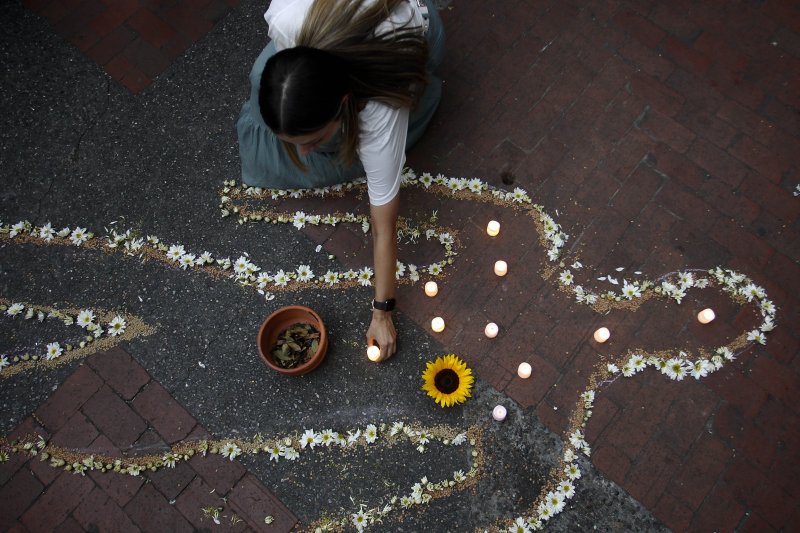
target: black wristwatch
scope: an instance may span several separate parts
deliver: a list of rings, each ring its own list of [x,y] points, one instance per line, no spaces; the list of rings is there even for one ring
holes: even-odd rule
[[[396,300],[393,298],[388,299],[388,300],[380,302],[373,299],[372,304],[372,308],[374,309],[388,312],[393,310],[395,308]]]

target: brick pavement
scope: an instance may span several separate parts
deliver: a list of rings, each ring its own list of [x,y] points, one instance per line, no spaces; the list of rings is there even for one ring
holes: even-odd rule
[[[779,310],[779,324],[764,347],[750,348],[732,365],[701,381],[670,382],[652,371],[614,384],[600,392],[587,432],[594,449],[593,463],[610,479],[621,485],[673,530],[780,531],[799,523],[796,456],[800,453],[797,306],[800,288],[798,200],[790,192],[799,179],[796,154],[800,153],[800,10],[793,2],[755,2],[506,0],[494,3],[454,2],[443,13],[448,35],[444,101],[428,133],[408,157],[413,167],[456,176],[480,176],[499,186],[502,178],[526,189],[560,221],[584,263],[594,272],[608,273],[620,265],[652,277],[686,268],[722,265],[742,271],[766,288]],[[475,253],[462,254],[434,304],[449,325],[439,339],[469,359],[481,378],[534,411],[554,432],[562,431],[576,394],[597,358],[638,346],[671,348],[677,339],[690,345],[724,343],[730,334],[748,327],[748,318],[723,298],[707,293],[680,307],[648,303],[635,314],[618,312],[602,317],[572,304],[539,276],[543,254],[521,219],[479,204],[466,210],[421,197],[412,199],[416,209],[437,208]],[[193,524],[184,505],[164,506],[175,486],[163,490],[157,484],[104,488],[97,479],[34,471],[38,463],[10,465],[16,508],[41,505],[52,490],[79,494],[114,516],[131,508],[161,500],[160,510]],[[169,44],[170,29],[144,14],[135,19],[108,22],[107,56],[94,59],[136,93],[169,63],[151,51],[186,48],[210,26],[197,22],[196,33],[170,26],[185,39]],[[69,419],[87,432],[64,433],[62,439],[85,439],[97,433],[92,445],[119,446],[126,435],[104,435],[102,416],[93,419],[90,397],[118,397],[117,405],[140,417],[134,404],[86,364],[63,387],[80,380],[72,399],[52,408],[51,425]],[[310,235],[346,261],[361,264],[369,255],[362,238],[344,228]],[[91,57],[93,35],[84,28],[100,9],[70,2],[72,33],[53,26]],[[400,290],[401,308],[426,327],[430,305],[417,288]],[[72,498],[54,504],[64,527],[83,527],[87,514]],[[215,483],[195,470],[181,494],[199,497]],[[710,302],[719,318],[704,330],[692,321],[692,314]],[[613,340],[599,348],[588,341],[592,330],[602,323],[613,329]],[[511,274],[494,280],[486,264],[501,256],[509,261]],[[487,242],[482,232],[488,218],[501,218],[502,238]],[[515,365],[523,358],[534,364],[534,377],[526,383],[514,378]],[[480,333],[489,319],[501,324],[501,336],[489,343]],[[67,3],[28,1],[37,12]],[[117,63],[132,75],[115,75]],[[130,57],[145,57],[137,68]],[[146,425],[157,434],[158,420]]]
[[[210,530],[213,520],[203,514],[203,508],[222,507],[220,522],[229,530],[290,531],[297,522],[296,518],[259,480],[237,461],[230,461],[218,455],[196,456],[186,462],[178,462],[175,467],[143,472],[138,476],[96,470],[80,475],[50,466],[47,462],[14,454],[8,462],[0,464],[0,496],[4,502],[0,520],[0,530],[24,532],[51,531],[186,531]],[[12,432],[11,440],[35,433],[45,437],[49,443],[68,449],[118,457],[127,455],[160,454],[179,441],[209,438],[207,431],[122,348],[114,349],[91,356],[64,381],[50,398]],[[275,520],[269,527],[264,524],[264,518],[271,514]],[[242,520],[234,527],[231,522],[233,515]]]

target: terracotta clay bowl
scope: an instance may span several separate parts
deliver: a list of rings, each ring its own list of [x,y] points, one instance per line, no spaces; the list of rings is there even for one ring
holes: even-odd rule
[[[303,306],[286,306],[275,311],[265,319],[258,332],[257,343],[260,356],[268,367],[282,374],[296,376],[305,374],[315,369],[324,359],[326,355],[328,344],[326,329],[320,316],[310,308]],[[271,354],[271,348],[275,343],[280,333],[296,324],[308,324],[314,327],[320,334],[319,345],[315,354],[306,362],[293,368],[284,368],[276,364]]]

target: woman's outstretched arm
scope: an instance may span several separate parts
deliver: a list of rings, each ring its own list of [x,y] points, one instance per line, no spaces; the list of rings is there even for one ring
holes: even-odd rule
[[[397,249],[396,225],[399,211],[399,194],[388,203],[380,206],[370,205],[370,212],[372,221],[375,293],[374,297],[376,301],[382,302],[395,297],[395,280]],[[379,361],[383,361],[394,355],[396,348],[396,331],[390,311],[373,310],[371,323],[367,332],[367,344],[377,344],[381,351]]]

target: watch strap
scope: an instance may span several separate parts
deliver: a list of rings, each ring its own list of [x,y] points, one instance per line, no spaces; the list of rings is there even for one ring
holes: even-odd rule
[[[393,297],[389,299],[384,301],[378,301],[373,299],[372,304],[372,308],[375,309],[388,312],[388,311],[392,311],[395,307],[396,301]]]

